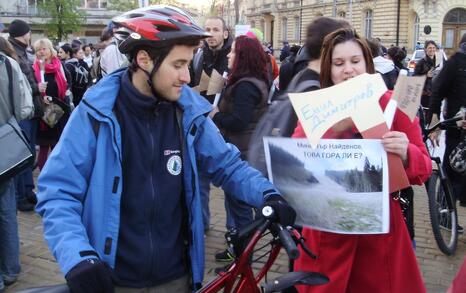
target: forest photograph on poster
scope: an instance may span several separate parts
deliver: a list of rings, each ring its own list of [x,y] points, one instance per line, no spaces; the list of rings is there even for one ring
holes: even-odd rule
[[[287,200],[298,213],[297,223],[324,231],[348,234],[372,234],[388,232],[388,182],[387,159],[386,154],[379,140],[365,140],[361,139],[343,140],[321,140],[317,147],[313,150],[306,139],[274,138],[265,138],[264,143],[269,177]]]

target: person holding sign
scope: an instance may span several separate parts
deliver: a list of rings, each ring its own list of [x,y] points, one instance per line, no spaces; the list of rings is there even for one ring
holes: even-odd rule
[[[209,115],[220,129],[226,141],[235,145],[241,152],[241,157],[244,161],[247,157],[249,141],[258,121],[267,108],[268,87],[269,81],[267,71],[267,57],[261,45],[257,39],[246,36],[238,36],[233,43],[231,51],[228,55],[228,67],[231,73],[228,79],[226,88],[220,100],[219,108],[215,107]],[[232,195],[225,193],[225,206],[227,213],[227,229],[231,230],[236,228],[239,229],[249,224],[253,219],[252,209],[248,206],[234,199]],[[217,260],[223,260],[228,258],[218,255]]]
[[[303,234],[311,250],[317,253],[317,259],[312,259],[303,252],[294,265],[295,271],[316,271],[326,275],[331,279],[328,284],[314,287],[298,286],[299,292],[426,292],[402,215],[397,193],[392,195],[390,202],[390,226],[388,234],[366,235],[347,235],[324,232],[307,228],[303,228]],[[346,81],[363,73],[376,73],[367,42],[352,29],[340,29],[325,37],[322,53],[320,79],[323,89]],[[384,149],[401,157],[406,173],[411,184],[422,184],[431,174],[431,162],[422,140],[418,119],[411,122],[407,115],[397,109],[391,130],[383,135],[382,142]],[[362,138],[350,117],[335,124],[324,134],[323,138]],[[379,98],[380,107],[385,108],[391,97],[391,91],[388,91]],[[305,137],[303,126],[299,123],[292,137]],[[360,113],[364,115],[364,109],[357,109]]]

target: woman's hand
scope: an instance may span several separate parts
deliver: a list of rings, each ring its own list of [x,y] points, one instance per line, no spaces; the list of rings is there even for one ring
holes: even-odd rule
[[[408,149],[409,141],[405,133],[396,131],[388,131],[382,138],[382,143],[385,150],[385,151],[396,154],[400,156],[404,164],[406,165],[407,161],[407,153]]]
[[[40,82],[39,84],[38,82],[38,87],[40,92],[43,93],[47,92],[46,91],[47,86],[47,82]]]
[[[49,104],[52,102],[52,98],[49,96],[43,96],[42,99],[43,97],[43,102],[48,105]]]
[[[219,111],[218,107],[214,107],[210,113],[209,112],[209,116],[212,120],[213,118]]]

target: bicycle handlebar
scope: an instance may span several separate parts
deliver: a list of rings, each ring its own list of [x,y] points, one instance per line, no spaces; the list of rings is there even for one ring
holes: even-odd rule
[[[279,224],[275,224],[278,230],[278,235],[280,239],[282,245],[291,260],[297,259],[299,257],[300,253],[297,247],[295,242],[291,236],[289,230],[285,228]]]
[[[437,129],[445,130],[446,128],[453,127],[457,127],[456,122],[464,119],[465,118],[461,115],[457,115],[453,117],[448,119],[447,119],[438,122],[434,125],[433,126],[426,129],[426,133],[429,134],[433,132]]]

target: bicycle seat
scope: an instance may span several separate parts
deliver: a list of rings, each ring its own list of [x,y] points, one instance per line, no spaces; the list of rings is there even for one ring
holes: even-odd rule
[[[277,278],[270,283],[265,283],[262,287],[264,293],[273,292],[279,292],[285,289],[294,285],[320,285],[325,284],[329,282],[329,278],[322,274],[313,272],[308,272],[296,271],[294,272],[290,272],[282,276]]]

